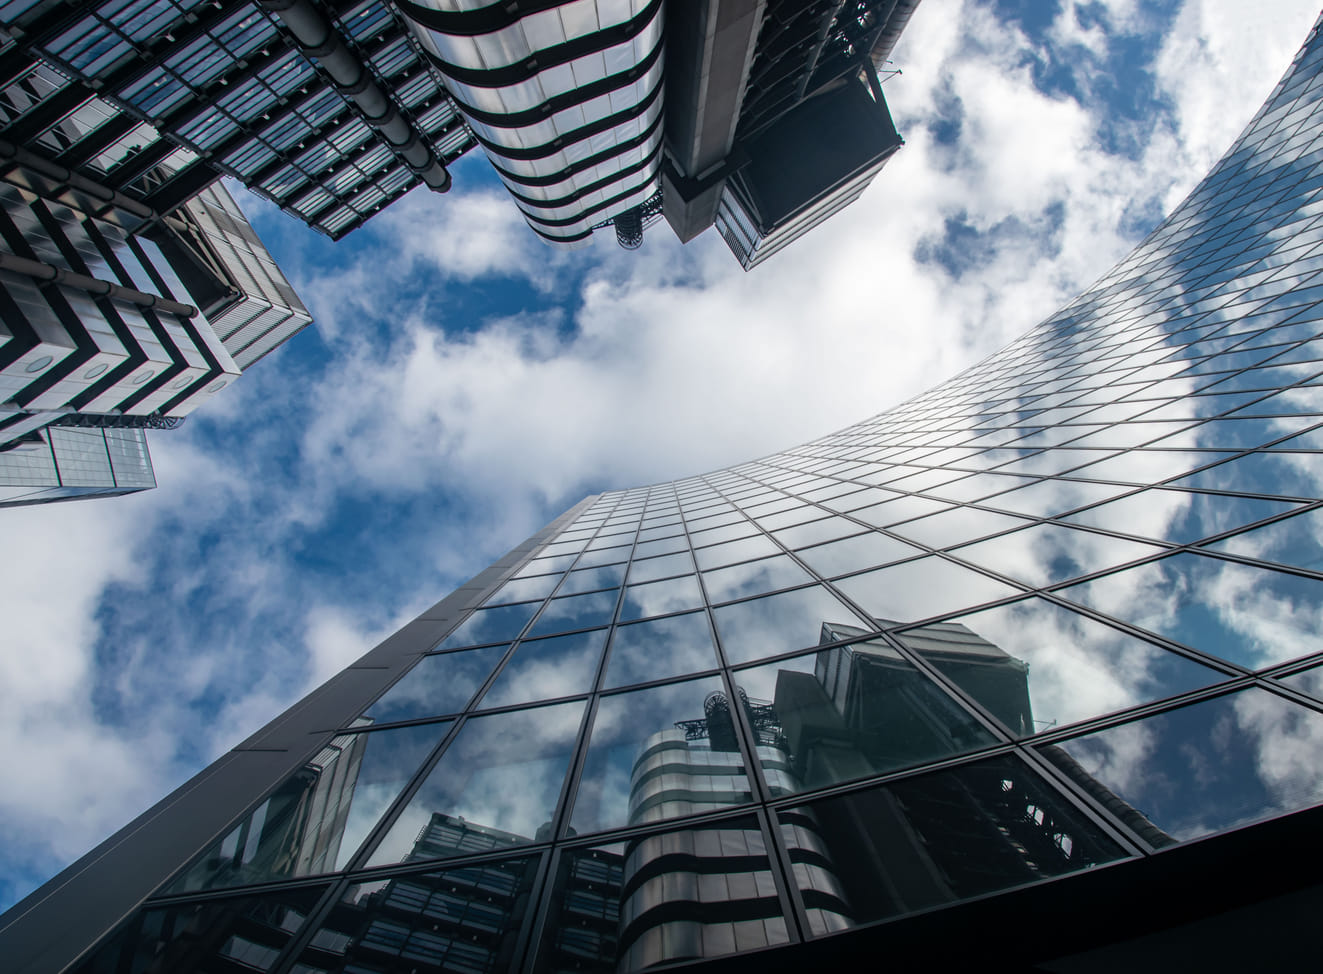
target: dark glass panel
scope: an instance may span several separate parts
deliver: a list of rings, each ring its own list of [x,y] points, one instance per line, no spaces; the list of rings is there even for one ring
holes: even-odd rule
[[[285,879],[342,868],[451,725],[450,721],[374,732],[338,736],[311,761],[306,764],[170,886],[168,892],[177,893]]]
[[[817,645],[822,641],[824,623],[855,626],[864,624],[838,599],[821,586],[812,586],[766,597],[719,607],[713,611],[717,629],[728,663],[737,664]]]
[[[1110,808],[1118,799],[1132,810],[1127,822],[1155,845],[1191,839],[1305,808],[1323,800],[1323,769],[1316,758],[1323,735],[1323,716],[1259,688],[1241,691],[1041,748],[1044,754],[1091,793],[1100,796]]]
[[[328,887],[322,885],[257,896],[229,897],[163,908],[140,910],[105,944],[74,970],[73,974],[196,974],[224,974],[246,970],[269,971],[282,950],[289,944]]]
[[[768,740],[783,752],[775,768],[763,767],[773,795],[794,793],[940,759],[998,742],[960,703],[880,639],[855,643],[735,672],[735,684],[753,699],[769,706],[755,713]],[[832,626],[834,639],[850,638],[862,632],[856,627]]]
[[[835,585],[882,624],[920,620],[1015,594],[1020,590],[936,556],[927,557],[839,580]]]
[[[607,630],[599,629],[586,632],[522,641],[479,703],[482,708],[521,704],[590,692],[595,679]]]
[[[946,675],[1018,735],[1023,736],[1167,697],[1222,680],[1225,675],[1043,599],[1032,598],[943,622],[901,631],[895,636]]]
[[[351,885],[299,957],[294,971],[304,974],[383,974],[387,972],[502,974],[514,968],[519,930],[530,903],[539,858],[524,857]],[[436,815],[421,843],[453,847],[472,853],[498,850],[506,844],[503,834],[479,825]]]
[[[458,818],[508,833],[519,841],[531,841],[551,820],[574,747],[584,706],[580,701],[469,718],[373,854],[370,866],[430,857],[436,850],[419,847],[420,837],[437,815]]]
[[[604,685],[610,688],[668,678],[717,668],[717,661],[706,613],[696,612],[617,627],[612,639],[610,657]]]
[[[487,643],[510,642],[517,636],[542,603],[531,602],[510,606],[477,609],[455,630],[436,646],[437,651]]]
[[[1017,758],[1007,755],[915,777],[777,813],[814,934],[828,933],[1070,873],[1124,857],[1124,851],[1053,786]]]
[[[790,942],[789,926],[782,912],[765,838],[756,820],[750,817],[723,821],[696,828],[663,832],[616,843],[566,850],[560,858],[551,899],[552,907],[534,969],[540,973],[580,971],[590,974],[623,974],[663,964],[755,950]]]
[[[729,703],[719,678],[711,677],[601,697],[599,702],[570,825],[579,834],[705,812],[753,800],[739,749]]]
[[[1322,624],[1323,582],[1190,553],[1180,554],[1061,590],[1063,596],[1140,627],[1252,670],[1314,652]]]
[[[494,646],[483,649],[450,652],[424,657],[400,680],[366,710],[363,716],[376,723],[422,718],[461,711],[473,694],[485,681],[509,647]]]

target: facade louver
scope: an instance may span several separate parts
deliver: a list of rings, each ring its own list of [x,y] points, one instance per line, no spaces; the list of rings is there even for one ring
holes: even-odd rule
[[[1323,622],[1323,215],[1323,41],[1316,28],[1269,100],[1205,180],[1136,250],[1065,308],[989,358],[924,394],[820,440],[710,474],[587,498],[0,918],[0,952],[11,971],[628,971],[661,961],[719,971],[804,970],[858,956],[1055,970],[1169,970],[1171,955],[1192,967],[1285,966],[1311,955],[1323,839],[1323,670],[1317,637]]]

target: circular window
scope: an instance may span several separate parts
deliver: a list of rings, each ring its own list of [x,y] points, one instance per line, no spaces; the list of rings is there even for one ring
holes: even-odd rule
[[[188,385],[191,380],[189,377],[184,377],[172,384],[171,389],[181,389]]]
[[[140,385],[145,383],[155,375],[154,371],[147,371],[133,380],[133,385]]]
[[[209,387],[208,391],[214,393],[224,388],[228,383],[224,380],[220,380]]]
[[[84,378],[89,379],[95,378],[105,373],[110,367],[106,364],[102,363],[89,368],[84,374]]]
[[[44,355],[30,363],[26,368],[26,372],[31,373],[35,373],[41,371],[49,366],[53,361],[53,357],[49,355]]]

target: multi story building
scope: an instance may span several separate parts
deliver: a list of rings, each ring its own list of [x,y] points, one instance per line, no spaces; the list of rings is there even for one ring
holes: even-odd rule
[[[856,0],[846,4],[787,0],[704,0],[665,8],[661,0],[589,0],[478,6],[446,0],[424,4],[378,0],[246,0],[236,3],[17,0],[0,7],[0,160],[40,159],[51,171],[94,182],[156,213],[168,213],[226,174],[333,239],[340,239],[418,184],[443,193],[452,185],[447,165],[480,144],[533,231],[551,244],[573,246],[587,241],[593,229],[614,225],[622,245],[639,246],[644,226],[663,212],[683,242],[716,223],[745,268],[751,267],[856,198],[900,143],[876,77],[919,0]]]
[[[588,497],[0,918],[0,954],[14,972],[234,971],[226,946],[236,914],[263,919],[261,948],[246,965],[270,971],[347,970],[324,947],[344,934],[334,920],[351,891],[472,868],[532,878],[501,914],[502,970],[626,970],[646,957],[722,971],[805,970],[855,957],[919,957],[931,967],[995,964],[1056,970],[1168,969],[1173,955],[1190,967],[1289,967],[1312,950],[1323,836],[1323,655],[1318,652],[1323,494],[1322,156],[1323,42],[1317,24],[1287,74],[1238,140],[1192,193],[1138,248],[1069,305],[994,355],[910,401],[799,447],[702,476]],[[282,828],[264,849],[266,803],[349,737],[359,754],[353,794],[324,804],[341,832],[335,859],[297,854]],[[755,904],[762,935],[718,937],[658,933],[636,954],[620,936],[632,916],[661,931],[666,917],[631,897],[646,887],[694,903],[677,883],[724,885],[730,900]],[[714,764],[697,802],[679,800],[696,761],[647,768],[661,801],[640,815],[633,770],[650,737],[702,715]],[[501,843],[418,845],[430,824],[462,818]],[[710,837],[739,834],[713,870],[687,868]],[[224,853],[243,838],[248,862],[282,864],[278,872],[235,875]],[[786,742],[764,749],[758,706],[770,706]],[[712,715],[746,691],[752,706],[726,706],[714,751]],[[325,828],[301,827],[327,850]]]

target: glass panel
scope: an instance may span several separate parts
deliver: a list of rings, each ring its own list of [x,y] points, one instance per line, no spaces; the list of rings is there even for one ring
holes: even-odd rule
[[[541,600],[550,594],[561,577],[559,573],[525,578],[516,578],[507,582],[485,601],[488,606],[532,600]]]
[[[1280,682],[1302,692],[1307,693],[1323,700],[1323,666],[1315,666],[1295,674],[1279,678]]]
[[[79,974],[100,974],[111,971],[141,974],[171,969],[149,962],[159,958],[186,959],[191,971],[271,970],[280,953],[299,931],[328,887],[315,885],[261,896],[230,897],[163,908],[142,910],[111,939],[74,970]]]
[[[1014,756],[1002,756],[777,813],[814,934],[823,934],[1081,870],[1123,857],[1125,852],[1042,777]]]
[[[950,504],[925,497],[903,496],[903,497],[853,511],[852,516],[872,525],[880,527],[904,521],[951,508]]]
[[[1215,543],[1211,548],[1248,557],[1316,571],[1323,571],[1323,511],[1317,510],[1283,520]],[[1258,502],[1266,506],[1272,502]]]
[[[625,564],[606,566],[576,570],[569,573],[564,584],[558,592],[561,596],[617,587],[622,583],[625,571]]]
[[[635,559],[644,558],[686,550],[690,545],[684,535],[659,540],[643,542],[636,545],[634,555]]]
[[[551,913],[535,970],[543,974],[569,971],[632,972],[668,962],[711,957],[786,943],[790,941],[763,835],[756,820],[748,816],[688,830],[664,832],[622,842],[565,851],[556,874]]]
[[[1023,736],[1184,692],[1225,679],[1222,674],[1038,597],[943,622],[898,632],[895,636],[951,679],[1017,735]]]
[[[714,669],[718,666],[706,613],[699,612],[618,627],[612,639],[610,659],[605,680],[605,687],[615,687]]]
[[[343,868],[368,833],[449,728],[451,721],[361,734],[339,735],[168,888],[168,892],[177,893],[277,880]]]
[[[294,970],[301,973],[332,972],[371,974],[382,971],[452,971],[473,974],[499,974],[514,969],[518,933],[529,904],[539,858],[520,858],[350,885],[299,958]],[[438,815],[419,841],[420,846],[444,845],[473,853],[501,849],[507,842],[501,832]],[[435,850],[430,848],[419,858],[436,858]]]
[[[765,730],[776,732],[781,761],[766,773],[773,794],[788,794],[940,759],[998,742],[959,702],[882,640],[868,640],[736,672],[735,684],[753,699],[770,704],[764,715]],[[862,633],[857,627],[832,626],[832,639],[844,639]]]
[[[598,706],[570,826],[579,834],[709,811],[753,800],[740,752],[730,709],[720,678],[712,677],[602,697]]]
[[[561,572],[568,568],[575,561],[575,555],[564,555],[551,557],[534,559],[514,575],[515,578],[520,578],[548,573]]]
[[[694,568],[692,560],[687,551],[678,553],[640,560],[636,559],[629,567],[629,580],[631,584],[659,579],[693,572]]]
[[[898,535],[935,548],[941,548],[973,540],[1026,525],[1026,521],[1016,517],[969,508],[956,508],[951,510],[898,525],[891,529]]]
[[[838,599],[819,585],[729,605],[713,610],[717,629],[728,662],[738,664],[820,644],[824,624],[855,626],[864,624]]]
[[[768,538],[761,536],[750,537],[695,551],[695,558],[700,569],[707,569],[780,553],[780,549]]]
[[[531,602],[506,607],[478,609],[435,648],[441,650],[486,643],[511,642],[522,630],[541,603]]]
[[[691,609],[703,605],[703,601],[696,575],[689,575],[658,582],[627,586],[620,616],[621,621]]]
[[[703,573],[703,580],[709,600],[714,603],[726,601],[745,596],[765,593],[813,581],[812,577],[786,555],[780,555]]]
[[[1037,587],[1096,572],[1112,566],[1157,553],[1163,549],[1141,543],[1050,524],[1044,524],[953,550],[954,556]]]
[[[934,555],[840,580],[835,584],[842,592],[884,624],[919,620],[1015,594],[1020,590],[935,556]]]
[[[1062,590],[1061,595],[1232,663],[1254,669],[1314,652],[1323,626],[1323,582],[1193,554],[1180,554]]]
[[[1063,480],[1048,480],[984,499],[984,504],[1016,513],[1045,517],[1052,516],[1126,493],[1134,488],[1113,485]]]
[[[527,634],[531,637],[607,625],[612,621],[617,599],[615,590],[551,599]]]
[[[830,517],[774,532],[776,539],[789,548],[795,548],[830,540],[857,533],[861,526],[852,521],[837,517]]]
[[[924,554],[923,550],[898,540],[876,532],[870,532],[796,552],[798,556],[823,577],[829,577],[867,568],[877,567],[909,557]]]
[[[585,704],[574,702],[469,718],[371,857],[370,866],[417,859],[419,836],[440,816],[459,817],[487,828],[510,833],[511,843],[532,840],[551,820],[574,746]]]
[[[364,717],[377,723],[412,719],[459,712],[486,679],[507,650],[507,646],[495,646],[484,649],[453,652],[424,657],[364,713]]]
[[[577,564],[577,568],[584,568],[612,564],[628,560],[632,549],[632,545],[626,545],[585,552]]]
[[[482,708],[512,705],[590,692],[595,679],[607,630],[599,629],[587,632],[521,642],[508,662],[479,703]]]
[[[736,539],[748,537],[757,533],[757,529],[753,524],[746,521],[739,522],[709,529],[691,531],[690,540],[693,547],[707,546]]]
[[[1152,489],[1068,516],[1065,520],[1072,522],[1182,544],[1233,529],[1280,512],[1292,506],[1290,502],[1194,493],[1185,491]]]
[[[1239,692],[1041,748],[1044,754],[1092,795],[1104,790],[1114,811],[1117,798],[1130,809],[1121,816],[1150,843],[1159,846],[1241,826],[1313,805],[1323,799],[1323,769],[1317,760],[1319,741],[1323,739],[1323,716],[1259,688]]]

